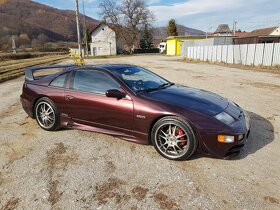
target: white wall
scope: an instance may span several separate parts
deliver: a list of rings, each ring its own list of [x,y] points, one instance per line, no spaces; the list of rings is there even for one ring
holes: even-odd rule
[[[116,39],[116,35],[114,31],[106,25],[105,24],[101,24],[98,28],[93,31],[91,36],[92,40],[92,41],[90,45],[91,51],[91,55],[94,56],[109,55],[113,55],[117,54]]]
[[[277,29],[273,31],[270,35],[276,35],[277,36],[278,35],[279,37],[280,33],[280,27],[277,28]]]
[[[187,47],[187,50],[180,53],[182,56],[186,56],[187,58],[192,59],[216,62],[232,63],[237,64],[250,65],[259,66],[257,65],[269,66],[280,65],[280,43],[261,43],[257,44],[230,45],[205,46]]]

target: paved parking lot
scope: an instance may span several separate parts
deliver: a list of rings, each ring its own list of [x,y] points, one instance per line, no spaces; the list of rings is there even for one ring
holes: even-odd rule
[[[150,146],[139,145],[101,134],[76,130],[62,130],[55,132],[47,132],[39,128],[35,121],[27,117],[20,104],[19,99],[24,77],[0,84],[0,134],[0,209],[133,209],[280,209],[280,74],[260,72],[252,70],[243,70],[206,64],[191,64],[178,61],[178,57],[171,57],[155,55],[138,56],[88,60],[87,64],[112,63],[124,63],[135,64],[145,67],[174,82],[211,91],[233,100],[249,112],[252,119],[252,132],[247,144],[240,155],[228,160],[200,157],[195,156],[192,160],[177,162],[164,159]]]

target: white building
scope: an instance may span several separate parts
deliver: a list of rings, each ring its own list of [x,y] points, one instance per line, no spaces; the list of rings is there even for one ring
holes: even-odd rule
[[[100,23],[91,33],[91,41],[90,45],[91,53],[92,56],[113,55],[116,55],[117,53],[117,45],[116,34],[114,30],[108,25],[104,23]]]

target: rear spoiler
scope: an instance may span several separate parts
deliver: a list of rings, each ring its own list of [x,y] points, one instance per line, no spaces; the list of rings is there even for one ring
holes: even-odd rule
[[[64,71],[68,68],[76,66],[77,65],[55,65],[51,66],[39,66],[29,67],[25,69],[25,80],[26,80],[30,81],[35,80],[33,73],[33,72],[41,70],[50,69],[60,68],[64,69]]]

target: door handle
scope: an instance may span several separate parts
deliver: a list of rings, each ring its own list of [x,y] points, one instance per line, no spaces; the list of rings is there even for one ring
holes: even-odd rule
[[[74,99],[74,96],[68,95],[66,95],[66,100],[70,100]]]

